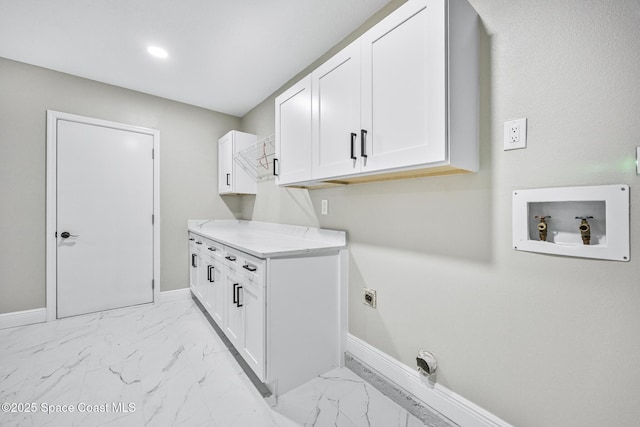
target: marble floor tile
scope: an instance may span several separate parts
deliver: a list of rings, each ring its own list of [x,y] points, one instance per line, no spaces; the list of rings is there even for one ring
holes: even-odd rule
[[[0,330],[0,403],[35,403],[35,412],[0,412],[0,426],[110,426],[297,427],[305,426],[324,427],[417,427],[423,424],[348,369],[340,368],[320,376],[280,397],[276,406],[271,407],[255,388],[225,344],[192,300],[137,306],[63,319],[52,322]]]

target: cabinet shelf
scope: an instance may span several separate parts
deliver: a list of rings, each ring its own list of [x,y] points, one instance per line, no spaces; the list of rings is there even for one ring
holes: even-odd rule
[[[274,177],[273,170],[273,163],[275,148],[274,140],[275,136],[271,135],[258,141],[251,146],[239,151],[234,154],[234,160],[238,166],[242,169],[257,182],[269,179]]]

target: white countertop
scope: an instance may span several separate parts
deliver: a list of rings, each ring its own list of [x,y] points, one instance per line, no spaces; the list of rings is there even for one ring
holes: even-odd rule
[[[218,242],[261,258],[281,257],[316,252],[334,251],[346,248],[346,232],[341,231],[291,225],[251,221],[225,220],[188,220],[188,230],[201,236]]]

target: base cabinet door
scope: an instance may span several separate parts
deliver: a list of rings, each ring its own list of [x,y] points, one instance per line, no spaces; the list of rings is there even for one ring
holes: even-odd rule
[[[226,301],[225,285],[224,281],[223,268],[220,262],[216,261],[213,264],[211,273],[212,281],[209,295],[210,301],[210,306],[209,310],[210,314],[219,327],[224,328],[224,305]]]
[[[192,292],[197,293],[198,275],[198,251],[194,247],[194,245],[190,245],[189,257],[190,261],[189,274],[189,278],[190,288]]]
[[[244,328],[244,321],[241,298],[242,284],[243,286],[242,278],[235,270],[228,270],[225,276],[226,298],[226,311],[224,321],[224,332],[236,349],[240,349],[242,343]]]
[[[244,330],[241,347],[238,348],[246,361],[259,378],[263,381],[265,380],[265,333],[266,329],[265,318],[265,288],[247,279],[239,292],[242,303]]]
[[[216,278],[217,270],[215,267],[215,259],[211,256],[203,256],[204,273],[206,274],[204,285],[202,290],[203,298],[203,304],[208,312],[211,314],[213,307],[215,292],[215,287],[217,284]]]
[[[205,273],[206,267],[203,265],[201,252],[202,238],[198,236],[194,236],[194,241],[190,241],[190,287],[192,291],[201,302],[203,302],[203,298],[202,289],[205,283],[206,277]]]

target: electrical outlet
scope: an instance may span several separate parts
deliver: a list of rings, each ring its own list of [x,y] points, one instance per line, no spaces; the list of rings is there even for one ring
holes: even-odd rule
[[[321,214],[323,215],[327,215],[328,213],[328,200],[324,199],[322,200],[321,201]]]
[[[520,129],[518,125],[516,124],[511,124],[509,127],[509,133],[510,143],[518,143],[520,140]]]
[[[363,288],[363,302],[364,304],[373,308],[376,308],[377,302],[377,298],[376,291],[371,289]]]
[[[526,148],[527,130],[527,119],[525,118],[504,122],[504,150],[522,149]]]

